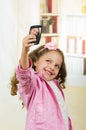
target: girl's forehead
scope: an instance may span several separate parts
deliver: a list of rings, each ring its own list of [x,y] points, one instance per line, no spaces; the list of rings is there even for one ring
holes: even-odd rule
[[[59,52],[55,50],[51,50],[51,51],[45,53],[44,55],[52,57],[52,55],[55,56],[61,56],[60,52]]]
[[[44,59],[48,58],[53,60],[56,59],[56,60],[61,59],[62,60],[63,59],[61,54],[57,51],[51,51],[44,53],[42,56],[42,58],[46,58]],[[41,57],[40,56],[40,58],[41,58]]]

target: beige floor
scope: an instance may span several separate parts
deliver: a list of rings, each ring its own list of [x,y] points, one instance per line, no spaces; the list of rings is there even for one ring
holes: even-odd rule
[[[68,110],[69,114],[71,117],[73,125],[73,129],[76,130],[86,130],[86,87],[68,87],[64,90],[66,101],[66,103],[68,107]]]

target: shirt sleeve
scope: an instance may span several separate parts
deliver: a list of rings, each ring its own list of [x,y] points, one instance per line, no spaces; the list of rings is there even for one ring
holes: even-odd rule
[[[30,66],[27,70],[23,70],[21,67],[20,62],[16,70],[16,76],[19,83],[18,84],[18,91],[22,100],[23,100],[23,102],[26,107],[27,108],[31,99],[31,94],[32,96],[33,91],[35,91],[35,87],[31,87],[34,86],[32,84],[32,80],[34,76],[34,71],[32,67]]]

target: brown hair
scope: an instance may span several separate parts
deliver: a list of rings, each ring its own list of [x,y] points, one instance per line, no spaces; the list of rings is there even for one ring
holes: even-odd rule
[[[56,78],[59,82],[62,88],[65,88],[64,84],[66,77],[67,76],[65,63],[64,56],[63,52],[58,48],[55,50],[60,53],[59,54],[62,56],[62,64],[58,74]],[[32,62],[33,63],[32,68],[34,68],[35,71],[34,61],[35,62],[44,54],[50,51],[52,51],[47,48],[44,48],[44,45],[43,45],[39,47],[30,53],[29,56],[31,58]],[[18,82],[16,78],[16,73],[14,73],[13,77],[11,79],[11,95],[16,95],[17,93],[17,86]]]

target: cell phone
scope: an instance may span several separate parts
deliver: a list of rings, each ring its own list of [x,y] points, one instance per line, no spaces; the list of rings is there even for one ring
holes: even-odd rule
[[[35,45],[39,44],[42,32],[42,25],[34,25],[30,27],[29,35],[30,34],[32,34],[36,36],[36,41],[34,42],[34,46]]]

